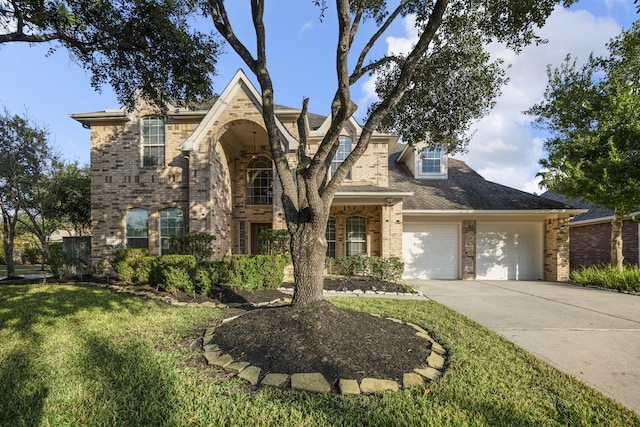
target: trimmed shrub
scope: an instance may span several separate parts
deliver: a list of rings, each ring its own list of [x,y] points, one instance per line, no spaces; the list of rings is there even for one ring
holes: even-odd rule
[[[167,291],[174,293],[178,291],[191,292],[195,290],[195,279],[197,262],[195,256],[191,255],[166,255],[156,259],[156,261],[153,265],[151,276],[154,284]]]
[[[146,249],[136,248],[123,248],[121,249],[117,249],[113,251],[113,266],[117,273],[120,280],[127,282],[131,282],[138,281],[139,279],[137,268],[141,262],[141,258],[148,257],[150,252]],[[146,276],[147,280],[149,275],[148,270],[145,274],[143,267],[142,278]],[[147,265],[143,261],[142,266]]]
[[[337,260],[336,265],[342,269],[342,273],[349,278],[350,278],[356,275],[363,275],[367,274],[368,270],[368,257],[364,256],[345,256]]]
[[[225,261],[203,261],[198,264],[196,275],[196,285],[198,292],[204,295],[208,295],[216,284],[217,285],[222,284],[225,273]]]
[[[404,263],[401,262],[400,258],[396,257],[385,258],[379,257],[369,257],[368,262],[368,270],[370,275],[378,279],[393,282],[401,280],[404,267]]]
[[[231,255],[224,258],[223,262],[225,263],[221,277],[222,282],[233,288],[238,289],[253,290],[259,288],[276,288],[281,286],[284,278],[284,267],[290,263],[289,257],[276,255]]]
[[[42,251],[38,247],[32,246],[28,246],[23,249],[21,256],[21,260],[22,264],[35,264],[39,263],[42,258]]]
[[[170,246],[170,251],[175,254],[193,255],[199,263],[210,258],[213,254],[213,243],[216,239],[216,236],[205,233],[192,233],[194,234],[176,235],[170,236],[169,244]]]

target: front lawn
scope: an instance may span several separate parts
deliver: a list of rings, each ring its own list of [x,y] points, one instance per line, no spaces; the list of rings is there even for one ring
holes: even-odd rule
[[[390,425],[396,426],[433,425],[583,425],[640,426],[638,416],[576,380],[555,370],[492,332],[434,302],[354,298],[330,299],[338,306],[402,319],[428,328],[437,340],[449,349],[448,368],[443,378],[434,383],[408,391],[367,396],[316,395],[264,388],[255,391],[243,381],[222,379],[204,364],[200,349],[190,350],[185,344],[224,313],[216,309],[170,306],[93,287],[52,285],[6,286],[0,288],[0,426],[51,425],[188,426],[192,425],[277,426]]]
[[[49,273],[48,266],[46,271],[42,271],[42,266],[39,264],[16,264],[14,265],[16,276],[22,276],[26,274],[38,274]],[[0,263],[0,277],[6,276],[7,270],[6,265]]]

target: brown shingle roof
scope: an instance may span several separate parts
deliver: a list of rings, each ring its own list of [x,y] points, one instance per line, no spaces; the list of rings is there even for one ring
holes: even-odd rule
[[[399,144],[398,150],[389,157],[389,187],[399,190],[414,192],[414,196],[404,201],[403,210],[526,210],[573,209],[570,205],[528,193],[492,182],[486,180],[462,161],[448,158],[448,179],[415,179],[405,164],[396,162],[404,146]]]

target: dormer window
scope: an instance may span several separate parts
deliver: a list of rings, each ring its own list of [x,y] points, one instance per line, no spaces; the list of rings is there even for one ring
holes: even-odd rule
[[[164,166],[165,158],[165,122],[163,117],[159,116],[142,117],[141,131],[142,153],[142,167],[151,167]]]
[[[441,149],[434,149],[427,147],[420,150],[416,150],[416,153],[420,153],[416,157],[416,178],[420,178],[443,179],[447,178],[447,160]]]

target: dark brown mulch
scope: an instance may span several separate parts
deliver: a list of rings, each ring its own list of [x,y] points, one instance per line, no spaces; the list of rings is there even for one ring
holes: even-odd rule
[[[215,330],[213,341],[236,360],[245,361],[261,368],[262,373],[292,373],[320,372],[335,386],[339,378],[360,380],[366,377],[401,381],[403,374],[424,365],[430,351],[430,342],[416,336],[415,330],[409,326],[367,314],[338,308],[326,301],[321,301],[303,309],[295,309],[290,306],[252,310],[232,321],[218,326]]]

